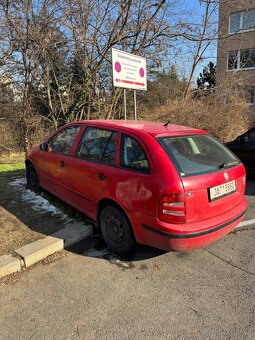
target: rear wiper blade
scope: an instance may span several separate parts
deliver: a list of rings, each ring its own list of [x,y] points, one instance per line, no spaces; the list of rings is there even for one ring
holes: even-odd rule
[[[230,166],[235,165],[239,164],[238,163],[238,161],[231,161],[233,162],[229,162],[223,163],[219,165],[219,169],[223,169]]]

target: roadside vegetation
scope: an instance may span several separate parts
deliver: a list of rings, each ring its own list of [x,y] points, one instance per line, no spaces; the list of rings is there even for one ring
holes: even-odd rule
[[[20,173],[23,174],[24,172],[25,171],[21,171],[25,169],[25,165],[24,162],[19,162],[21,163],[17,162],[19,163],[9,163],[5,164],[7,163],[0,164],[0,173],[5,172],[9,172],[14,171],[21,170]]]
[[[216,44],[218,11],[219,0],[195,0],[200,9],[199,15],[188,8],[183,10],[183,0],[161,0],[157,2],[150,0],[125,1],[73,0],[12,1],[0,0],[0,23],[2,29],[0,37],[0,149],[1,159],[16,152],[23,152],[40,141],[50,132],[62,124],[81,119],[106,119],[123,117],[123,91],[119,88],[113,88],[111,70],[111,51],[112,47],[128,52],[147,57],[148,91],[138,93],[138,119],[167,121],[205,129],[223,141],[233,138],[251,126],[253,122],[239,84],[233,97],[230,92],[238,86],[230,82],[216,85],[216,66],[210,61],[206,67],[208,49]],[[128,118],[133,118],[133,91],[128,91],[127,98]],[[206,66],[194,84],[198,67],[202,65]]]

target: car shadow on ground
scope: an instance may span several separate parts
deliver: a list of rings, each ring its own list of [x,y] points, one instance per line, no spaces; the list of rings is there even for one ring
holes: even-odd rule
[[[90,257],[107,260],[107,261],[119,263],[129,263],[135,261],[139,261],[156,257],[160,256],[166,253],[165,251],[143,245],[137,245],[133,254],[127,255],[120,255],[115,253],[107,246],[103,240],[100,235],[95,233],[95,234],[86,239],[81,241],[70,247],[67,250],[82,256]]]
[[[66,219],[71,224],[77,221],[83,222],[85,224],[93,224],[91,220],[59,199],[47,192],[41,189],[36,195],[26,188],[25,177],[25,173],[23,169],[16,171],[8,171],[0,174],[0,201],[2,212],[6,213],[6,218],[12,220],[4,235],[6,239],[2,243],[11,242],[13,235],[17,236],[13,243],[16,249],[21,246],[34,241],[39,238],[49,235],[64,227]],[[166,252],[146,246],[138,245],[134,256],[120,256],[115,254],[108,248],[99,235],[95,234],[85,240],[81,241],[68,249],[68,251],[84,256],[99,258],[111,261],[127,263],[131,261],[137,261],[159,256],[163,255]],[[247,181],[246,196],[255,196],[255,180],[249,177]],[[1,215],[0,224],[5,223],[5,229],[8,224]],[[44,211],[40,211],[40,203],[42,208],[46,206]],[[34,205],[34,201],[39,202],[39,206]],[[60,214],[56,213],[55,208],[59,210]],[[9,185],[16,181],[17,185]],[[6,248],[12,252],[11,246]],[[27,197],[32,197],[32,199],[27,199]],[[1,254],[1,246],[0,248],[0,256]],[[17,237],[22,239],[17,240]]]
[[[43,190],[39,190],[36,194],[26,188],[25,170],[18,170],[16,171],[7,171],[0,174],[0,211],[1,215],[0,222],[0,234],[1,238],[0,255],[8,253],[13,253],[17,248],[35,241],[40,238],[50,235],[62,228],[66,227],[71,228],[72,223],[79,222],[86,224],[95,224],[90,219],[51,194]],[[133,261],[137,261],[162,255],[166,252],[149,247],[138,245],[134,256],[120,256],[115,254],[109,249],[100,236],[95,232],[92,236],[76,244],[67,250],[82,256],[99,258],[111,261],[124,261],[128,262]]]
[[[74,223],[81,222],[87,225],[90,221],[88,218],[46,191],[40,190],[36,194],[26,188],[25,170],[16,170],[14,171],[6,171],[0,173],[0,237],[1,241],[0,246],[0,255],[12,253],[18,248],[44,237],[52,234],[65,227],[69,227]]]

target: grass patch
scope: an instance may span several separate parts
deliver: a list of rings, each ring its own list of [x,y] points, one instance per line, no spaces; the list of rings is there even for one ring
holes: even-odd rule
[[[24,162],[20,162],[18,163],[14,163],[12,164],[8,163],[0,164],[0,173],[3,172],[11,171],[24,170],[25,168],[25,164]]]
[[[8,163],[0,164],[0,250],[0,256],[6,254],[13,254],[14,250],[26,244],[33,242],[38,239],[42,238],[55,232],[64,227],[64,221],[57,215],[47,212],[36,211],[29,202],[24,199],[23,195],[26,189],[26,184],[20,188],[10,186],[9,183],[18,178],[25,178],[25,167],[24,162],[17,162],[13,163]],[[86,223],[90,223],[90,220],[70,206],[44,190],[39,190],[38,195],[43,197],[56,207],[61,210],[62,213],[67,214],[69,218]]]

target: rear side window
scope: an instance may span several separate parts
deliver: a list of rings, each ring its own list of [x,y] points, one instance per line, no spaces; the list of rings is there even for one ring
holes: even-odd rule
[[[221,169],[225,169],[238,165],[239,161],[226,147],[209,135],[196,135],[192,136],[164,137],[157,138],[170,158],[174,163],[181,176],[187,176],[203,174],[215,172]]]
[[[82,138],[79,146],[77,152],[77,157],[83,159],[91,161],[98,162],[110,165],[115,165],[116,155],[117,132],[112,131],[93,127],[88,127],[85,132]]]
[[[125,168],[138,171],[140,172],[149,173],[150,169],[149,168],[149,163],[145,153],[142,147],[138,141],[128,135],[122,134],[121,139],[121,146],[120,165]]]
[[[73,143],[75,138],[80,130],[80,126],[70,126],[62,130],[52,137],[49,142],[49,146],[54,152],[68,155],[70,152]]]

